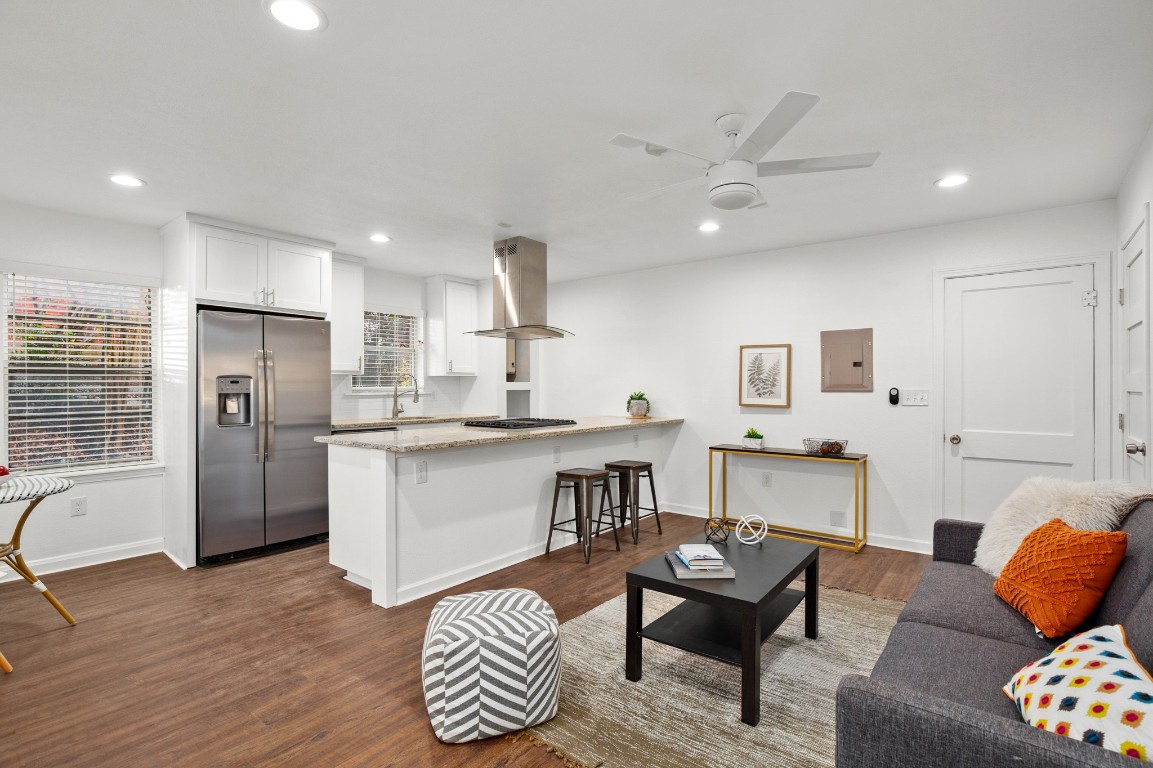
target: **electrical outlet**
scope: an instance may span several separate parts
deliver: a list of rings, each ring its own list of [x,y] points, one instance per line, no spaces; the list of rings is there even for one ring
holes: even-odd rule
[[[560,462],[560,446],[553,446],[552,451],[552,461],[555,465]]]
[[[844,528],[846,521],[846,515],[844,511],[834,510],[829,512],[829,520],[830,526],[838,528]]]
[[[418,484],[428,483],[428,472],[427,461],[422,460],[417,462],[415,466],[415,482]]]
[[[903,406],[929,406],[929,395],[928,390],[918,389],[903,389],[900,394],[900,404]]]
[[[762,486],[767,488],[772,487],[772,473],[767,471],[761,473],[761,482]]]
[[[77,497],[70,500],[69,508],[71,517],[77,517],[87,515],[87,502],[86,497]]]
[[[634,433],[632,436],[634,448],[639,448],[639,435]]]

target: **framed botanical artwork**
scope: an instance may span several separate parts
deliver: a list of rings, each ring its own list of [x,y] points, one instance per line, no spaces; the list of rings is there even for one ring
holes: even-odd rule
[[[790,408],[791,382],[791,344],[770,344],[768,345],[744,345],[740,347],[740,369],[739,406],[752,406]]]

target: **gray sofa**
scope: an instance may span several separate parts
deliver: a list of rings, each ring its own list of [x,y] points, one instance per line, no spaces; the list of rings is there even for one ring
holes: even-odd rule
[[[1022,721],[1012,701],[1000,690],[1019,668],[1044,656],[1060,642],[1037,638],[1030,623],[993,593],[994,578],[971,565],[982,525],[941,519],[934,528],[933,555],[870,676],[850,675],[841,679],[836,698],[836,765],[840,768],[919,768],[1015,766],[1020,768],[1106,766],[1133,768],[1140,763],[1122,755],[1030,727]],[[1125,628],[1131,647],[1147,670],[1153,666],[1153,504],[1145,501],[1126,518],[1121,528],[1130,535],[1126,557],[1097,612],[1084,628],[1119,623]]]

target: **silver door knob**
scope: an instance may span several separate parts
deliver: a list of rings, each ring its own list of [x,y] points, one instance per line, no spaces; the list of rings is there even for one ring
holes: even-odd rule
[[[1130,443],[1125,446],[1126,453],[1131,455],[1139,453],[1146,456],[1146,443]]]
[[[961,438],[959,434],[954,434],[950,436],[949,441],[951,444],[956,445],[961,443]]]

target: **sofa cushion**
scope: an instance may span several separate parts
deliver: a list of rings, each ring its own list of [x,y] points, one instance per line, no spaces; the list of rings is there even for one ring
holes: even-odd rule
[[[1014,675],[1004,689],[1018,707],[1024,720],[1034,727],[1143,760],[1153,756],[1153,680],[1142,666],[1136,663],[1120,625],[1106,625],[1077,634],[1048,655],[1027,665]]]
[[[918,622],[1020,645],[1047,653],[1057,644],[1036,636],[1032,623],[994,594],[993,588],[994,578],[973,566],[947,562],[931,562],[926,567],[913,595],[899,617],[900,622]]]
[[[1148,670],[1153,670],[1153,586],[1150,586],[1121,623],[1125,631],[1130,647],[1138,661]]]
[[[1093,531],[1075,530],[1059,519],[1053,519],[1028,534],[994,583],[994,592],[1029,620],[1048,638],[1059,638],[1076,631],[1093,614],[1112,581],[1125,555],[1128,535],[1121,531]]]
[[[1017,709],[1001,689],[1008,680],[1025,665],[1037,660],[1040,656],[1036,649],[976,636],[951,629],[914,622],[899,622],[891,632],[888,642],[871,674],[872,678],[908,688],[921,693],[962,704],[1016,721],[1020,719]]]
[[[1108,624],[1123,623],[1135,605],[1153,581],[1153,502],[1144,502],[1129,514],[1122,523],[1119,530],[1126,532],[1129,538],[1126,557],[1091,622],[1094,626]]]

